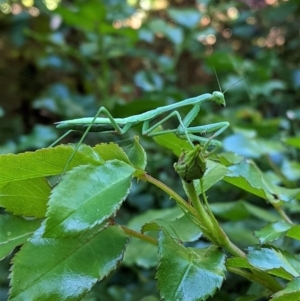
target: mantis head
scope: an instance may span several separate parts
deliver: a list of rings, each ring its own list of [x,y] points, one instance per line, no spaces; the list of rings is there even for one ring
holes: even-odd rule
[[[222,107],[225,107],[226,105],[225,98],[223,93],[219,91],[214,91],[212,95],[212,99],[210,100],[214,101]]]

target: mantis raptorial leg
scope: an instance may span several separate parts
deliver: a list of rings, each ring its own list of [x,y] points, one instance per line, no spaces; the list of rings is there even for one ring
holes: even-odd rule
[[[85,131],[75,148],[73,153],[69,159],[63,172],[64,173],[68,167],[76,152],[86,136],[90,131],[106,133],[115,133],[121,135],[125,133],[134,126],[142,123],[142,135],[152,137],[169,133],[174,133],[180,138],[188,141],[194,148],[194,142],[199,143],[207,148],[209,144],[214,146],[213,153],[222,146],[221,142],[212,138],[220,134],[229,126],[229,122],[223,122],[192,127],[188,127],[198,114],[202,103],[208,101],[214,101],[222,107],[226,106],[224,95],[222,92],[216,91],[211,94],[207,93],[196,97],[183,100],[180,102],[157,108],[141,114],[123,118],[114,118],[105,107],[100,107],[95,116],[91,118],[83,118],[57,122],[57,128],[66,129],[70,130],[51,145],[52,147],[71,132],[75,130]],[[170,129],[156,130],[159,126],[163,124],[169,119],[176,117],[179,123],[178,128]],[[181,108],[187,106],[193,107],[183,119],[177,109]],[[151,125],[150,123],[163,114],[169,113],[169,114],[159,121]],[[212,137],[203,137],[203,134],[212,134]],[[107,117],[99,117],[102,114]],[[196,135],[197,132],[201,135]]]

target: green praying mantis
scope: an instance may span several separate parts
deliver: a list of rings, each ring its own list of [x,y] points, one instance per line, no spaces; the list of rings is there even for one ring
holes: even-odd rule
[[[191,123],[198,114],[201,106],[203,102],[211,101],[216,103],[222,107],[226,107],[224,92],[216,91],[211,94],[207,93],[202,95],[180,101],[180,102],[164,106],[136,115],[124,118],[114,118],[105,107],[100,107],[95,116],[90,118],[82,118],[57,122],[57,128],[69,130],[50,146],[53,146],[73,131],[85,131],[75,148],[65,167],[65,171],[89,131],[90,132],[115,133],[121,135],[125,133],[130,129],[138,124],[142,124],[142,135],[152,137],[169,133],[175,133],[177,137],[188,141],[194,149],[195,144],[203,145],[205,150],[210,146],[215,147],[208,153],[210,155],[216,152],[223,144],[214,138],[219,135],[229,127],[229,122],[221,122],[212,124],[195,126],[190,126]],[[176,117],[179,123],[177,128],[171,129],[161,129],[160,126],[170,119]],[[184,119],[177,110],[177,109],[187,106],[193,106]],[[156,123],[155,120],[164,114],[168,114]],[[102,114],[107,117],[99,117]],[[203,137],[211,134],[211,137]]]

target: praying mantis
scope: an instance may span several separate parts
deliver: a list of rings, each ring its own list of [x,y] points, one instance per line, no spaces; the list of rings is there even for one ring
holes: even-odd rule
[[[211,94],[207,93],[191,98],[186,99],[176,103],[164,106],[136,115],[124,118],[114,118],[105,107],[100,107],[95,116],[88,118],[82,118],[57,122],[56,124],[58,129],[70,129],[56,141],[51,146],[56,144],[71,132],[78,130],[84,132],[67,163],[65,169],[65,171],[86,136],[90,131],[106,133],[115,133],[121,135],[125,133],[131,128],[142,123],[142,135],[152,137],[169,133],[175,133],[177,137],[188,141],[194,149],[196,143],[206,146],[203,148],[206,150],[208,146],[214,146],[213,150],[208,153],[210,155],[216,152],[223,144],[214,138],[219,135],[229,127],[229,122],[221,122],[212,124],[195,126],[190,127],[191,123],[198,114],[201,106],[203,102],[211,101],[216,103],[222,107],[226,107],[224,92],[216,91]],[[160,126],[173,117],[178,118],[179,126],[173,129],[161,129]],[[192,106],[191,109],[183,119],[177,109],[181,108],[187,106]],[[150,124],[164,114],[168,115],[157,122]],[[99,117],[100,113],[107,117]],[[210,137],[203,137],[210,134],[213,135]]]

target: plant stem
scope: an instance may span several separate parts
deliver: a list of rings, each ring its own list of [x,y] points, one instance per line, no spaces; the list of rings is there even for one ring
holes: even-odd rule
[[[147,174],[148,173],[144,173],[144,174],[138,176],[138,178],[146,181],[153,184],[165,192],[170,196],[171,199],[172,197],[181,208],[186,210],[193,215],[196,216],[196,213],[194,208],[192,207],[182,198],[175,192],[173,190],[163,183]]]
[[[292,225],[294,224],[291,219],[290,219],[282,208],[281,206],[274,206],[274,207],[281,217],[288,223]]]
[[[193,181],[189,183],[184,181],[183,180],[183,184],[186,190],[188,196],[191,202],[196,210],[201,224],[206,235],[211,233],[212,230],[213,232],[213,224],[209,216],[202,205],[199,199],[195,189]],[[209,237],[211,239],[210,234]]]
[[[154,245],[157,245],[157,240],[154,238],[149,236],[133,230],[124,226],[121,226],[124,232],[130,236],[135,237],[139,239],[150,243]]]

